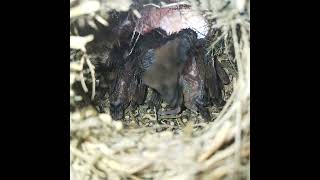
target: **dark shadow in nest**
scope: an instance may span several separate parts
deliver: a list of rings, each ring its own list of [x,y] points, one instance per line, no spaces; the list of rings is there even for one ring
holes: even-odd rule
[[[167,124],[175,126],[182,126],[186,123],[184,119],[198,121],[199,117],[207,122],[215,119],[214,113],[218,113],[225,103],[226,99],[230,94],[226,95],[226,86],[231,86],[232,71],[227,66],[227,73],[225,62],[232,63],[233,71],[237,71],[235,64],[233,61],[234,57],[233,48],[227,45],[231,38],[221,39],[211,53],[206,52],[215,37],[221,34],[220,30],[209,31],[207,37],[203,39],[197,39],[197,33],[190,29],[184,29],[179,32],[169,35],[162,29],[156,28],[145,34],[139,34],[134,32],[134,25],[123,23],[129,19],[119,12],[118,21],[111,21],[110,26],[103,28],[104,32],[94,33],[96,40],[87,45],[87,52],[91,61],[95,65],[96,83],[96,96],[92,102],[88,97],[91,93],[90,87],[88,93],[81,93],[81,86],[75,83],[75,90],[83,96],[86,96],[84,104],[91,104],[101,113],[109,112],[114,120],[121,120],[129,123],[133,120],[137,126],[145,126]],[[90,75],[88,71],[86,79],[90,79]],[[190,112],[187,116],[185,112]]]

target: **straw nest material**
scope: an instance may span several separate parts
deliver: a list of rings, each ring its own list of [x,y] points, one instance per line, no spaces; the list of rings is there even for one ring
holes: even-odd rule
[[[229,46],[234,48],[234,63],[238,67],[231,86],[225,89],[230,93],[225,106],[217,112],[210,111],[217,116],[213,122],[206,123],[197,121],[198,115],[186,116],[187,120],[181,116],[172,118],[173,123],[164,125],[156,123],[151,109],[146,111],[144,116],[152,125],[142,125],[138,127],[134,127],[119,121],[113,121],[108,113],[100,114],[89,106],[82,106],[70,112],[70,180],[99,179],[109,179],[113,180],[122,179],[172,179],[176,180],[207,179],[250,179],[250,10],[250,1],[242,0],[229,1],[227,8],[223,8],[227,1],[221,0],[202,0],[189,2],[193,7],[206,12],[206,17],[217,20],[212,26],[221,29],[223,33],[213,42],[211,49],[216,48],[217,42],[221,39],[229,37],[231,40]],[[82,55],[70,61],[70,104],[80,103],[85,98],[77,93],[71,87],[75,82],[80,81],[83,88],[91,89],[89,84],[84,81],[84,73],[90,74],[88,78],[95,78],[94,66],[83,52]],[[84,14],[91,16],[102,7],[126,12],[130,4],[128,0],[121,0],[107,1],[107,5],[101,6],[100,1],[83,1],[71,9],[70,16],[70,21],[80,17]],[[70,35],[70,48],[86,51],[84,44],[92,40],[93,36],[79,37]],[[107,21],[100,17],[101,22]],[[94,89],[89,92],[94,95]],[[132,116],[126,118],[132,120]]]

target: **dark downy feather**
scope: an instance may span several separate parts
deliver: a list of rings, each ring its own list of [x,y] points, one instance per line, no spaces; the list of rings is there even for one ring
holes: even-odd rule
[[[147,64],[148,66],[143,75],[143,82],[148,86],[154,89],[159,92],[161,96],[170,106],[174,107],[178,105],[181,101],[181,92],[179,92],[179,85],[178,83],[181,72],[188,58],[189,51],[194,45],[197,35],[195,32],[189,29],[185,29],[176,34],[169,37],[169,41],[160,47],[155,49],[150,49],[144,58],[142,58],[142,64]],[[174,37],[174,39],[171,38]]]

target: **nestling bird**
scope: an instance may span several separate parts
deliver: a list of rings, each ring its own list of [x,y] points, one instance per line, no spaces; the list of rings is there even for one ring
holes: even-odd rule
[[[142,76],[143,83],[157,91],[161,96],[165,102],[166,102],[172,107],[176,107],[182,103],[181,92],[179,85],[179,78],[186,62],[187,62],[188,57],[190,49],[193,47],[197,38],[197,34],[193,30],[189,29],[184,29],[178,33],[169,37],[169,41],[164,44],[158,48],[153,49],[149,49],[143,58],[141,58],[143,69],[145,70]]]
[[[119,73],[119,77],[117,79],[114,83],[109,93],[110,109],[110,113],[113,119],[118,120],[118,119],[122,119],[124,115],[124,110],[128,107],[129,103],[128,94],[128,90],[129,84],[127,79],[126,78],[124,73],[118,72]]]
[[[118,67],[119,71],[117,78],[115,81],[113,90],[110,94],[110,108],[111,114],[114,119],[122,119],[124,115],[124,110],[129,106],[134,108],[143,103],[145,99],[147,86],[153,89],[152,104],[158,108],[162,100],[169,104],[169,110],[165,111],[160,111],[158,115],[173,114],[177,114],[185,107],[195,112],[199,112],[203,118],[207,120],[211,119],[209,111],[206,107],[210,105],[210,101],[213,100],[215,105],[223,105],[223,100],[222,96],[223,86],[230,83],[229,77],[219,62],[206,55],[206,41],[203,39],[197,40],[197,36],[195,32],[190,29],[185,29],[178,33],[168,36],[165,32],[160,29],[155,29],[149,33],[142,35],[131,55],[126,58],[122,57],[117,57],[114,59],[119,59],[123,58],[124,65]]]
[[[207,42],[203,39],[200,39],[195,42],[195,46],[191,48],[188,54],[187,60],[184,65],[178,80],[177,89],[179,93],[179,89],[182,92],[177,95],[180,102],[173,108],[166,111],[160,111],[159,113],[160,115],[171,114],[178,114],[184,107],[194,112],[199,112],[205,120],[210,120],[211,118],[209,111],[206,107],[210,104],[211,99],[215,100],[215,105],[221,106],[223,101],[222,94],[223,86],[230,83],[229,77],[218,60],[214,61],[215,64],[211,63],[213,61],[209,61],[209,58],[206,54],[206,49],[205,43]]]
[[[217,58],[212,56],[211,54],[207,54],[206,48],[209,46],[205,39],[201,39],[197,41],[197,56],[203,60],[199,61],[198,60],[201,76],[205,78],[204,79],[205,88],[207,95],[206,100],[208,101],[208,105],[210,105],[223,106],[225,103],[223,99],[222,93],[224,88],[224,85],[226,85],[230,84],[230,80],[228,75],[224,69],[223,68],[221,64],[217,59]]]
[[[194,53],[190,56],[186,65],[184,69],[183,70],[180,82],[182,89],[184,101],[183,105],[188,109],[195,112],[199,112],[202,117],[206,120],[210,120],[211,118],[210,114],[207,108],[205,107],[208,105],[206,100],[208,99],[207,94],[205,90],[205,77],[203,72],[204,70],[202,64],[203,66],[203,56],[201,56],[203,52],[196,49]]]
[[[119,69],[118,72],[119,73],[118,78],[114,83],[112,90],[112,92],[110,92],[110,112],[113,119],[118,120],[123,118],[125,109],[129,107],[129,106],[133,109],[134,109],[139,105],[141,105],[144,101],[145,96],[146,92],[146,86],[141,82],[141,78],[137,75],[138,71],[137,66],[132,62],[134,61],[129,61],[125,64],[123,69]]]

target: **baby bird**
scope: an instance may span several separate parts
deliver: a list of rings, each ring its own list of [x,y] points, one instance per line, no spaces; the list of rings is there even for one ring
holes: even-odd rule
[[[178,33],[170,36],[167,39],[168,41],[158,48],[153,49],[149,49],[141,60],[144,71],[142,77],[143,83],[157,91],[161,96],[165,102],[166,102],[172,107],[176,107],[182,103],[181,89],[179,86],[179,79],[184,66],[187,61],[190,50],[194,45],[197,38],[197,34],[193,30],[189,29],[184,29]]]
[[[184,69],[181,77],[180,84],[182,88],[184,102],[183,105],[188,109],[194,112],[199,112],[202,117],[206,120],[209,121],[211,118],[210,114],[207,108],[205,107],[208,105],[206,100],[207,96],[205,89],[204,75],[203,77],[200,72],[204,70],[200,68],[201,66],[202,60],[200,55],[195,54],[195,55],[190,57]]]
[[[144,102],[146,91],[146,87],[143,83],[142,85],[141,79],[137,74],[138,70],[136,65],[132,61],[128,61],[124,66],[124,68],[118,70],[118,78],[114,84],[114,87],[112,88],[112,92],[110,92],[110,112],[113,119],[118,120],[123,118],[124,116],[124,112],[129,106],[133,109],[137,108],[136,107]]]

